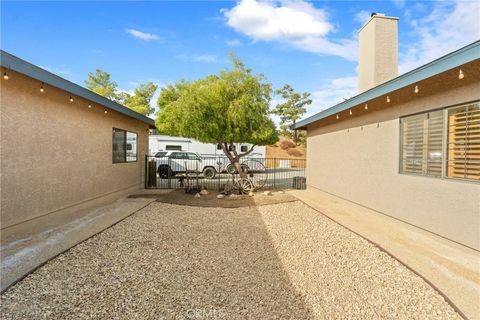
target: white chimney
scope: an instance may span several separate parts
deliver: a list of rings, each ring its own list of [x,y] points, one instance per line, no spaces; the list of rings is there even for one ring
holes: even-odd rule
[[[359,30],[359,42],[358,87],[359,93],[366,91],[382,83],[397,77],[398,73],[398,17],[388,17],[383,14],[376,13],[372,13],[370,20]]]

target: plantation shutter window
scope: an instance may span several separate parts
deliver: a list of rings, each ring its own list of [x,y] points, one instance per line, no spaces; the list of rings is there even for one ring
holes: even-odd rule
[[[415,115],[400,118],[400,173],[413,174],[437,177],[461,179],[480,182],[480,101],[474,102]]]
[[[401,136],[402,140],[401,151],[401,164],[400,169],[402,173],[408,173],[435,176],[442,176],[442,159],[443,137],[443,110],[407,117],[401,119]]]
[[[467,179],[480,180],[480,105],[479,102],[457,107],[448,110],[448,142],[447,147],[448,151],[447,170],[447,177]]]
[[[427,163],[426,174],[431,176],[435,176],[442,177],[443,156],[442,158],[443,150],[444,122],[444,113],[443,109],[438,111],[428,113],[427,128]]]

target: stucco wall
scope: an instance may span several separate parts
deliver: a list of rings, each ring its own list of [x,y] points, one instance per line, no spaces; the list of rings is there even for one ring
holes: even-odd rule
[[[338,121],[324,126],[312,125],[308,127],[307,170],[307,181],[308,185],[360,204],[479,250],[480,246],[480,183],[430,177],[399,174],[399,117],[405,115],[474,100],[479,99],[480,83],[476,82],[462,87],[412,100],[406,103],[342,121]]]
[[[1,80],[1,228],[5,228],[36,217],[101,198],[137,189],[143,186],[144,172],[144,156],[148,150],[148,125],[110,110],[105,115],[103,107],[95,105],[89,110],[87,101],[74,96],[74,102],[69,101],[69,93],[47,86],[44,93],[39,92],[40,82],[10,71],[8,80]],[[136,132],[138,141],[138,161],[133,163],[112,164],[112,127]]]

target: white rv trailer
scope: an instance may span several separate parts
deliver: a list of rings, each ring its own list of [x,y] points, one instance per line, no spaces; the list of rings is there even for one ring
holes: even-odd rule
[[[159,151],[185,151],[194,152],[204,156],[224,156],[222,148],[216,144],[211,144],[203,143],[194,139],[162,135],[149,135],[149,154],[153,155]],[[266,150],[265,146],[255,146],[253,152],[247,157],[254,158],[265,158],[266,154]],[[242,143],[235,144],[236,152],[242,153],[250,150],[252,144]]]

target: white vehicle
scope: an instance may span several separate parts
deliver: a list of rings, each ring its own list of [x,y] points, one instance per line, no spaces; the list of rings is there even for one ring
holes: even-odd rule
[[[201,157],[198,153],[182,151],[160,151],[153,154],[156,159],[157,171],[160,177],[164,179],[175,176],[176,174],[190,172],[197,172],[202,173],[205,178],[211,179],[215,177],[217,173],[225,172],[228,162],[228,158],[210,157]]]
[[[217,174],[226,172],[227,173],[232,174],[236,172],[236,168],[231,164],[227,157],[201,156],[198,153],[182,151],[159,151],[152,155],[156,158],[157,172],[160,177],[164,179],[173,177],[177,174],[181,173],[194,172],[202,173],[205,178],[209,179],[213,179]],[[242,170],[248,171],[249,169],[247,164],[242,163],[241,166]]]
[[[159,151],[175,151],[194,152],[203,156],[225,156],[223,150],[220,145],[212,143],[203,143],[194,139],[153,134],[149,136],[149,153],[153,154]],[[255,146],[253,152],[249,154],[249,157],[254,158],[265,158],[266,154],[266,146]],[[234,148],[240,153],[248,151],[253,145],[246,143],[235,143]]]

